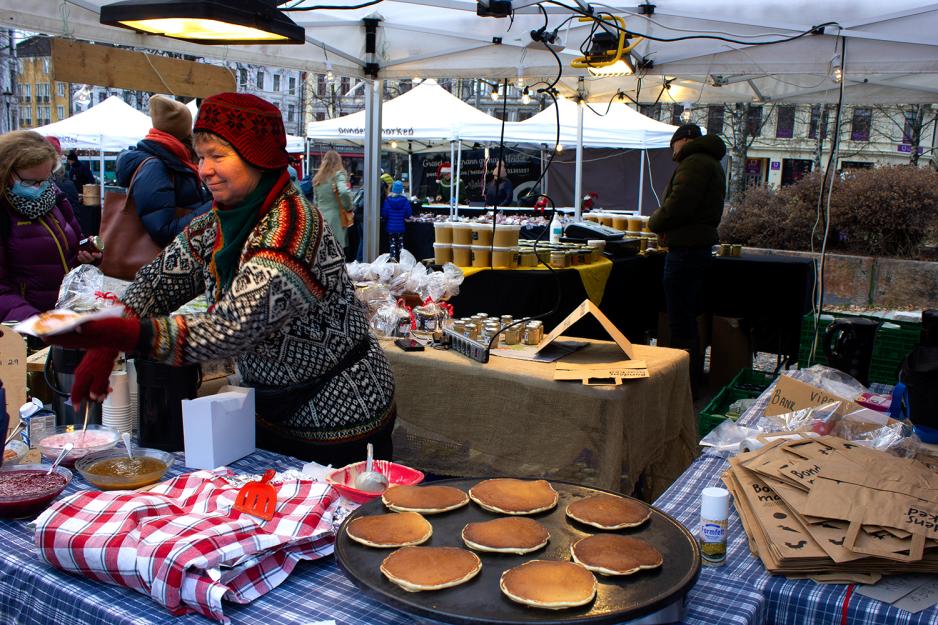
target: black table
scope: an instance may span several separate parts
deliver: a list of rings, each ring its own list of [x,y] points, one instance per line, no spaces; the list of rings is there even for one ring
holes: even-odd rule
[[[798,355],[802,317],[810,310],[814,278],[813,260],[803,258],[748,255],[740,257],[714,257],[707,283],[703,311],[717,315],[744,319],[753,333],[755,349],[784,355],[795,360]],[[559,300],[556,311],[544,318],[545,327],[550,330],[587,297],[577,271],[571,269],[548,271],[516,270],[486,270],[466,278],[459,294],[452,300],[457,316],[468,316],[480,312],[528,316],[551,311]],[[666,310],[662,286],[664,254],[613,259],[613,267],[599,308],[632,342],[646,342],[649,337],[657,335],[658,313]],[[568,334],[593,338],[607,338],[600,325],[591,319],[583,319]]]

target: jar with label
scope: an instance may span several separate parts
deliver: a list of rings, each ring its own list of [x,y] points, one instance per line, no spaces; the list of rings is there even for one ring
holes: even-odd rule
[[[499,320],[500,322],[501,327],[504,327],[513,323],[513,317],[510,315],[502,315]]]
[[[502,335],[505,345],[516,345],[521,342],[522,324],[519,324],[508,327],[503,331]]]
[[[481,324],[477,321],[473,321],[466,324],[466,336],[473,340],[479,340],[481,333]]]
[[[484,329],[482,336],[482,342],[488,344],[490,348],[495,348],[499,347],[499,343],[501,336],[499,333],[501,328],[497,321],[491,321],[493,322],[486,323]]]
[[[466,335],[466,322],[463,320],[455,320],[452,325],[452,330],[456,333],[462,335]]]
[[[538,345],[543,337],[543,323],[539,321],[530,321],[525,326],[523,336],[523,342],[527,345]]]

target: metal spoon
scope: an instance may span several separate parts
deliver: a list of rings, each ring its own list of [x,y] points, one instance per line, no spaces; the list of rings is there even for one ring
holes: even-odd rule
[[[46,475],[51,475],[59,464],[64,458],[73,448],[75,444],[69,442],[64,445],[62,449],[52,464]]]
[[[24,422],[20,421],[10,434],[7,437],[4,443],[4,446],[12,441],[15,437],[23,428],[25,424]]]
[[[367,492],[382,492],[388,488],[389,480],[385,475],[373,470],[373,444],[367,443],[367,457],[365,471],[357,476],[355,480],[355,487],[360,490]]]
[[[131,443],[131,436],[129,432],[124,432],[122,435],[122,440],[125,446],[128,456],[132,460],[133,458]]]
[[[84,443],[85,437],[88,425],[89,419],[89,401],[87,400],[81,403],[84,409],[84,420],[81,438],[82,446]]]

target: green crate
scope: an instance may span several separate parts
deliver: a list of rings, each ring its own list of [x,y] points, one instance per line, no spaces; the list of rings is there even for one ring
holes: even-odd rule
[[[741,370],[728,385],[738,390],[748,390],[758,394],[756,396],[770,386],[773,381],[777,378],[777,374],[747,368]]]
[[[726,413],[731,405],[739,399],[751,399],[757,397],[760,393],[735,388],[730,384],[723,388],[698,415],[698,433],[701,438],[728,418]],[[739,415],[728,417],[735,420]]]
[[[880,328],[876,335],[870,369],[869,381],[887,384],[895,384],[899,367],[905,357],[920,341],[921,323],[889,320],[865,315],[852,315],[824,312],[836,318],[851,317],[866,317],[898,326],[897,328]],[[799,356],[799,367],[804,368],[817,364],[828,365],[821,343],[825,331],[831,321],[820,319],[819,343],[814,359],[808,359],[814,335],[814,316],[809,313],[803,318]]]

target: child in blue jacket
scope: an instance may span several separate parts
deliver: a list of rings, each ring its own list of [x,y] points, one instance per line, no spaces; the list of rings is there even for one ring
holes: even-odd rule
[[[403,193],[403,183],[399,180],[393,182],[390,193],[383,203],[381,214],[384,219],[390,247],[390,254],[395,260],[399,260],[400,252],[403,248],[403,243],[405,228],[405,219],[411,217],[412,211],[410,201]]]

